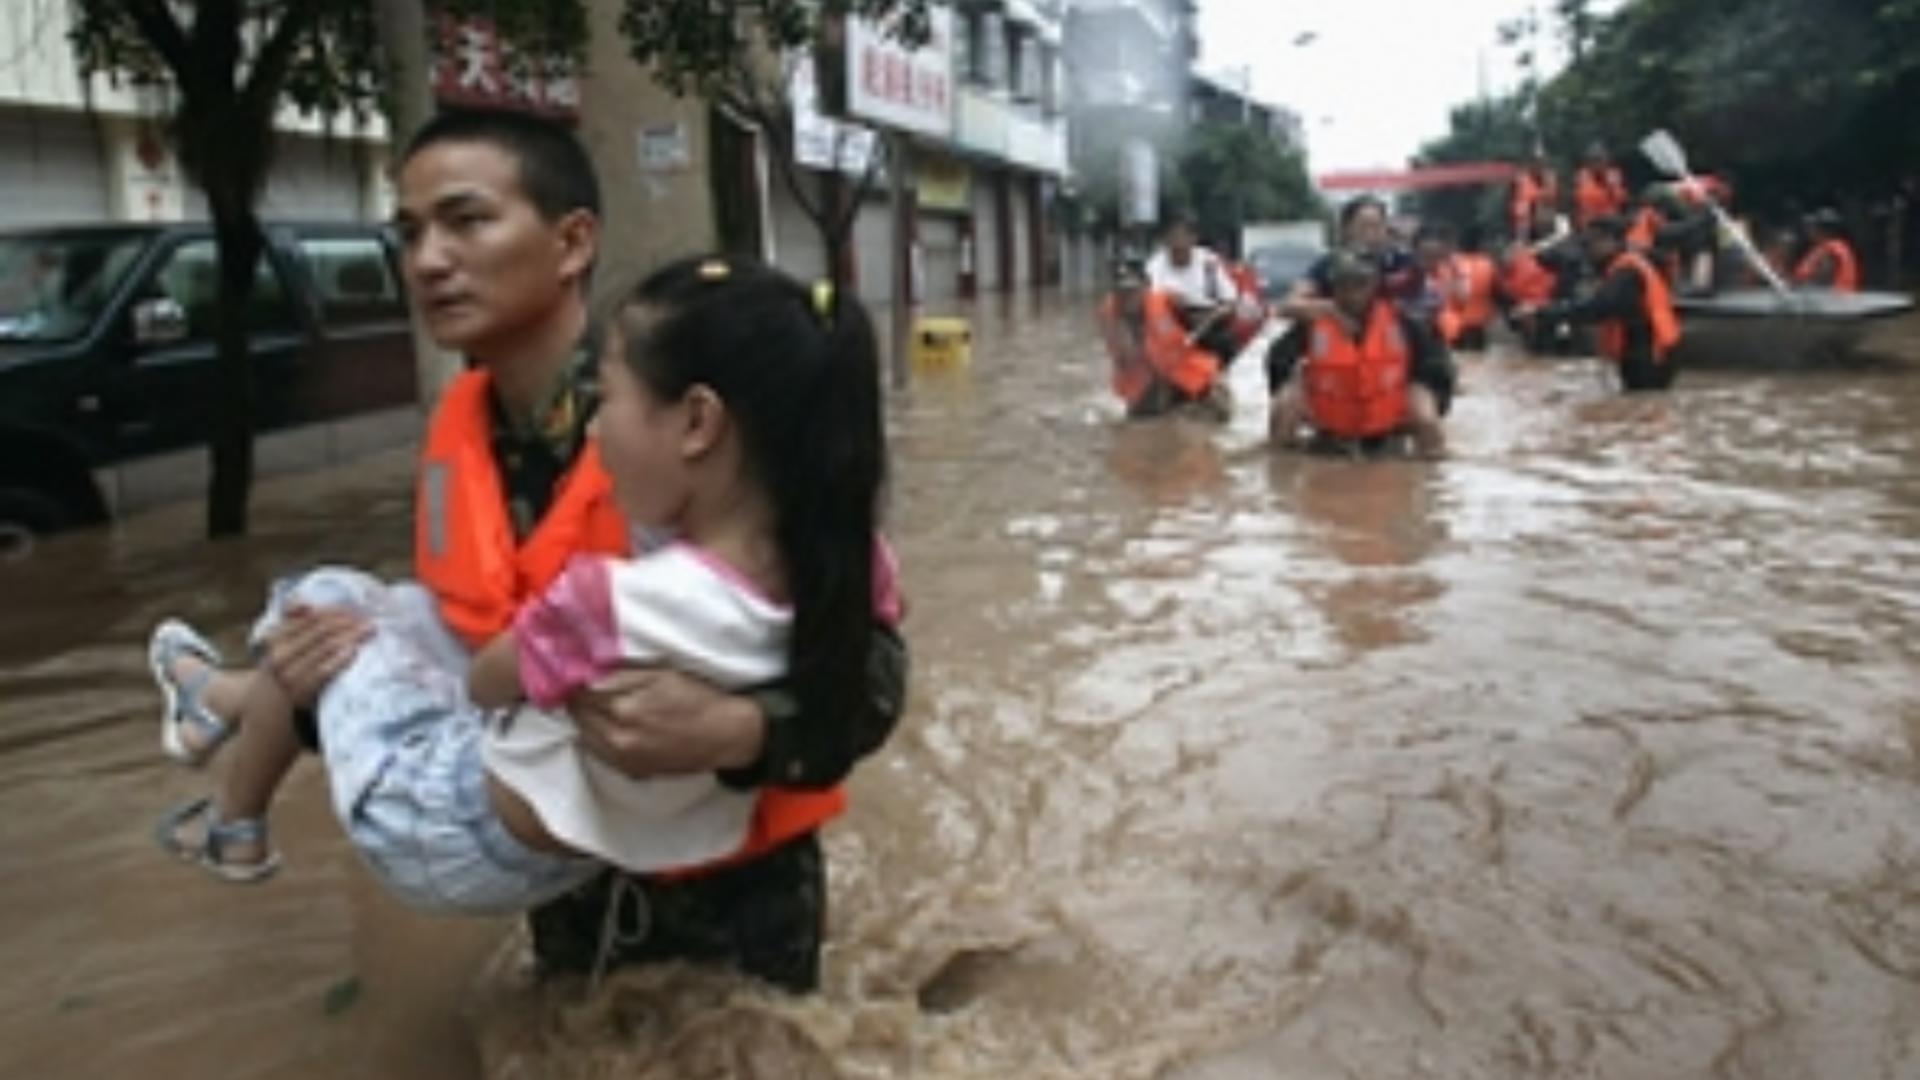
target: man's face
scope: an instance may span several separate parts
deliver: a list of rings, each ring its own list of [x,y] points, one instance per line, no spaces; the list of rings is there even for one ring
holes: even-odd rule
[[[398,178],[395,223],[403,248],[402,267],[413,301],[437,343],[486,362],[488,349],[510,343],[514,336],[579,296],[579,283],[593,262],[598,230],[590,212],[576,211],[549,222],[522,188],[518,161],[510,152],[484,141],[449,141],[428,145],[407,161]]]
[[[1370,276],[1342,278],[1333,283],[1333,299],[1336,306],[1349,317],[1358,320],[1365,317],[1375,297],[1377,290],[1377,278]]]
[[[1166,240],[1169,257],[1175,264],[1184,266],[1190,260],[1196,241],[1194,233],[1190,227],[1183,225],[1175,225],[1166,233]]]
[[[1384,213],[1376,208],[1369,206],[1358,211],[1350,220],[1345,230],[1348,247],[1363,252],[1379,252],[1386,247],[1388,239],[1387,223]]]
[[[1416,248],[1416,258],[1421,268],[1428,273],[1435,271],[1443,264],[1449,253],[1447,244],[1439,239],[1427,238],[1420,241]]]

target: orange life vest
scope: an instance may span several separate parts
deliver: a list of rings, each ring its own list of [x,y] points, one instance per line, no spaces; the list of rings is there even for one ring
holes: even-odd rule
[[[1527,225],[1531,222],[1536,206],[1543,205],[1557,208],[1559,201],[1557,178],[1550,172],[1537,178],[1529,171],[1523,170],[1517,176],[1514,182],[1510,210],[1515,236],[1524,236]]]
[[[1176,315],[1169,295],[1161,290],[1149,289],[1143,292],[1140,337],[1122,323],[1115,298],[1110,295],[1101,308],[1102,331],[1113,366],[1112,386],[1115,392],[1131,406],[1150,390],[1156,378],[1164,380],[1189,398],[1203,397],[1218,376],[1220,361],[1210,351],[1190,342]]]
[[[1493,259],[1484,253],[1469,252],[1456,255],[1456,291],[1460,322],[1463,330],[1478,329],[1491,323],[1494,315],[1494,288],[1498,271]]]
[[[1609,276],[1624,266],[1639,274],[1642,280],[1642,300],[1644,314],[1651,328],[1654,359],[1663,362],[1681,337],[1681,329],[1666,281],[1645,257],[1632,251],[1624,251],[1609,264],[1607,271]],[[1627,347],[1626,326],[1622,320],[1613,319],[1602,322],[1596,328],[1596,343],[1601,354],[1617,362],[1624,359]]]
[[[1794,270],[1794,281],[1804,284],[1814,281],[1823,259],[1831,259],[1834,270],[1831,288],[1837,291],[1854,292],[1859,290],[1859,274],[1857,257],[1845,240],[1836,237],[1822,242],[1809,251]]]
[[[1407,390],[1412,353],[1392,304],[1376,300],[1359,343],[1354,342],[1340,320],[1330,316],[1316,320],[1311,329],[1304,378],[1306,403],[1314,426],[1323,433],[1340,438],[1367,438],[1392,433],[1404,424],[1407,413]]]
[[[1584,166],[1577,171],[1574,197],[1576,224],[1581,227],[1595,218],[1620,212],[1626,204],[1627,194],[1619,169],[1609,167],[1597,173],[1592,169]]]
[[[492,447],[491,376],[482,369],[459,375],[446,389],[429,425],[421,460],[415,524],[415,568],[418,579],[435,595],[442,618],[467,644],[477,647],[507,629],[521,606],[539,595],[577,554],[623,555],[631,551],[626,519],[614,502],[611,481],[591,440],[562,481],[552,506],[525,542],[516,544]],[[760,789],[752,824],[740,850],[711,866],[749,860],[816,830],[846,809],[845,791],[838,786],[820,792],[769,787]]]
[[[1542,264],[1535,253],[1525,245],[1514,245],[1501,277],[1501,288],[1511,302],[1518,305],[1541,306],[1552,300],[1557,284],[1556,274]]]
[[[1427,287],[1440,302],[1434,312],[1434,326],[1443,342],[1450,345],[1457,341],[1464,327],[1460,312],[1459,291],[1459,270],[1451,260],[1441,263],[1427,275]]]

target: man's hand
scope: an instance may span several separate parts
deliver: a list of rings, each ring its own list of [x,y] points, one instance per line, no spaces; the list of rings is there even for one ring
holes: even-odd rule
[[[581,742],[588,752],[633,779],[744,768],[758,760],[765,734],[765,721],[757,705],[750,698],[726,693],[696,678],[665,668],[630,668],[615,672],[569,698],[567,709],[579,729]]]
[[[362,616],[345,608],[289,607],[278,626],[263,640],[262,667],[276,680],[296,708],[311,708],[326,685],[352,663],[361,644],[373,633],[372,625]]]

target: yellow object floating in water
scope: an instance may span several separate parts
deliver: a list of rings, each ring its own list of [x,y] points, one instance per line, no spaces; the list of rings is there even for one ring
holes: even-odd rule
[[[965,319],[950,317],[922,317],[914,322],[911,338],[910,359],[914,372],[924,374],[934,374],[959,370],[970,366],[971,336],[969,325]]]

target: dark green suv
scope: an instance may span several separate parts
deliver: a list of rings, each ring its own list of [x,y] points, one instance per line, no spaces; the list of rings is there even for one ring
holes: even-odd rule
[[[122,224],[0,232],[0,552],[24,536],[106,520],[114,511],[113,470],[127,462],[203,444],[210,424],[217,262],[210,225],[185,223],[173,225]],[[257,430],[273,431],[408,405],[417,399],[413,349],[394,245],[378,225],[269,223],[250,314]]]

